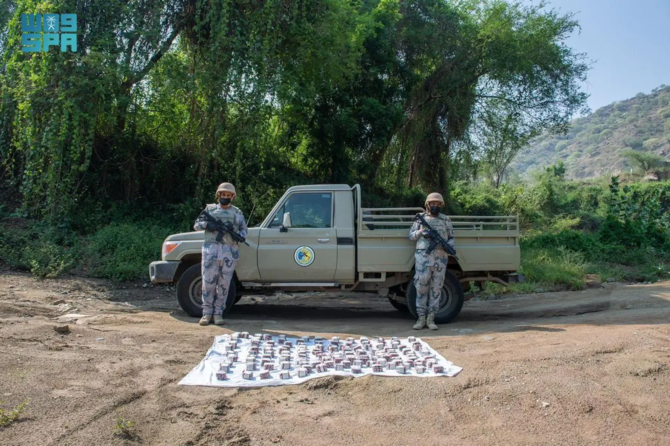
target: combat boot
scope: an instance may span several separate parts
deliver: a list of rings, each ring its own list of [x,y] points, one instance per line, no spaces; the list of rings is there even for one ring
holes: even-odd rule
[[[434,313],[430,313],[427,318],[427,325],[430,330],[438,330],[438,326],[436,325],[434,320],[435,316],[435,314]]]
[[[210,315],[203,315],[199,322],[199,325],[203,326],[207,326],[211,321],[212,320],[212,316]]]
[[[221,315],[214,315],[214,324],[217,325],[223,325],[224,323],[224,321]]]
[[[426,325],[426,316],[419,316],[417,321],[413,327],[413,329],[418,330],[419,330],[423,329]]]

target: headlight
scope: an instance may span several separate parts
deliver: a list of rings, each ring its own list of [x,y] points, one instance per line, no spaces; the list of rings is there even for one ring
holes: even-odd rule
[[[165,241],[162,246],[162,260],[165,260],[167,255],[176,249],[182,242],[172,241]]]

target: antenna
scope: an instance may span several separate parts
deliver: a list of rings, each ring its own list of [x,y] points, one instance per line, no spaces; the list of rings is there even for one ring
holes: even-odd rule
[[[248,225],[248,226],[251,225],[251,220],[253,215],[254,209],[255,211],[256,204],[254,204],[254,207],[253,205],[252,210],[249,216]]]

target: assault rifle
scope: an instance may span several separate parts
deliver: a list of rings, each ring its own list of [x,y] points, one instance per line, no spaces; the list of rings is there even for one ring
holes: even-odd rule
[[[248,246],[249,245],[242,236],[234,231],[231,224],[228,222],[224,223],[212,216],[207,210],[203,210],[201,216],[203,220],[207,223],[208,228],[213,227],[218,233],[216,241],[220,243],[225,233],[228,233],[231,237],[231,238],[239,243],[243,243]]]
[[[438,244],[442,246],[448,254],[458,259],[457,254],[455,250],[452,246],[448,244],[447,240],[440,236],[439,232],[429,225],[422,214],[417,214],[414,220],[420,221],[425,230],[429,233],[427,237],[431,240],[429,246],[426,251],[426,254],[430,254],[438,245]]]

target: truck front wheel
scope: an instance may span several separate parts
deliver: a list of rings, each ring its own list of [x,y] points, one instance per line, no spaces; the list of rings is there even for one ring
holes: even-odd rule
[[[441,295],[438,311],[435,316],[435,321],[442,324],[450,322],[457,317],[461,310],[464,302],[464,292],[458,279],[451,273],[447,271]],[[409,284],[406,299],[408,304],[408,308],[413,317],[417,318],[416,305],[416,300],[417,294],[413,279]]]
[[[181,276],[177,285],[177,296],[179,304],[184,311],[191,316],[197,318],[202,317],[202,288],[201,265],[202,264],[198,263],[188,268]],[[237,296],[235,279],[233,279],[230,284],[226,304],[224,311],[224,316],[229,314],[234,304],[238,301],[241,296]]]

